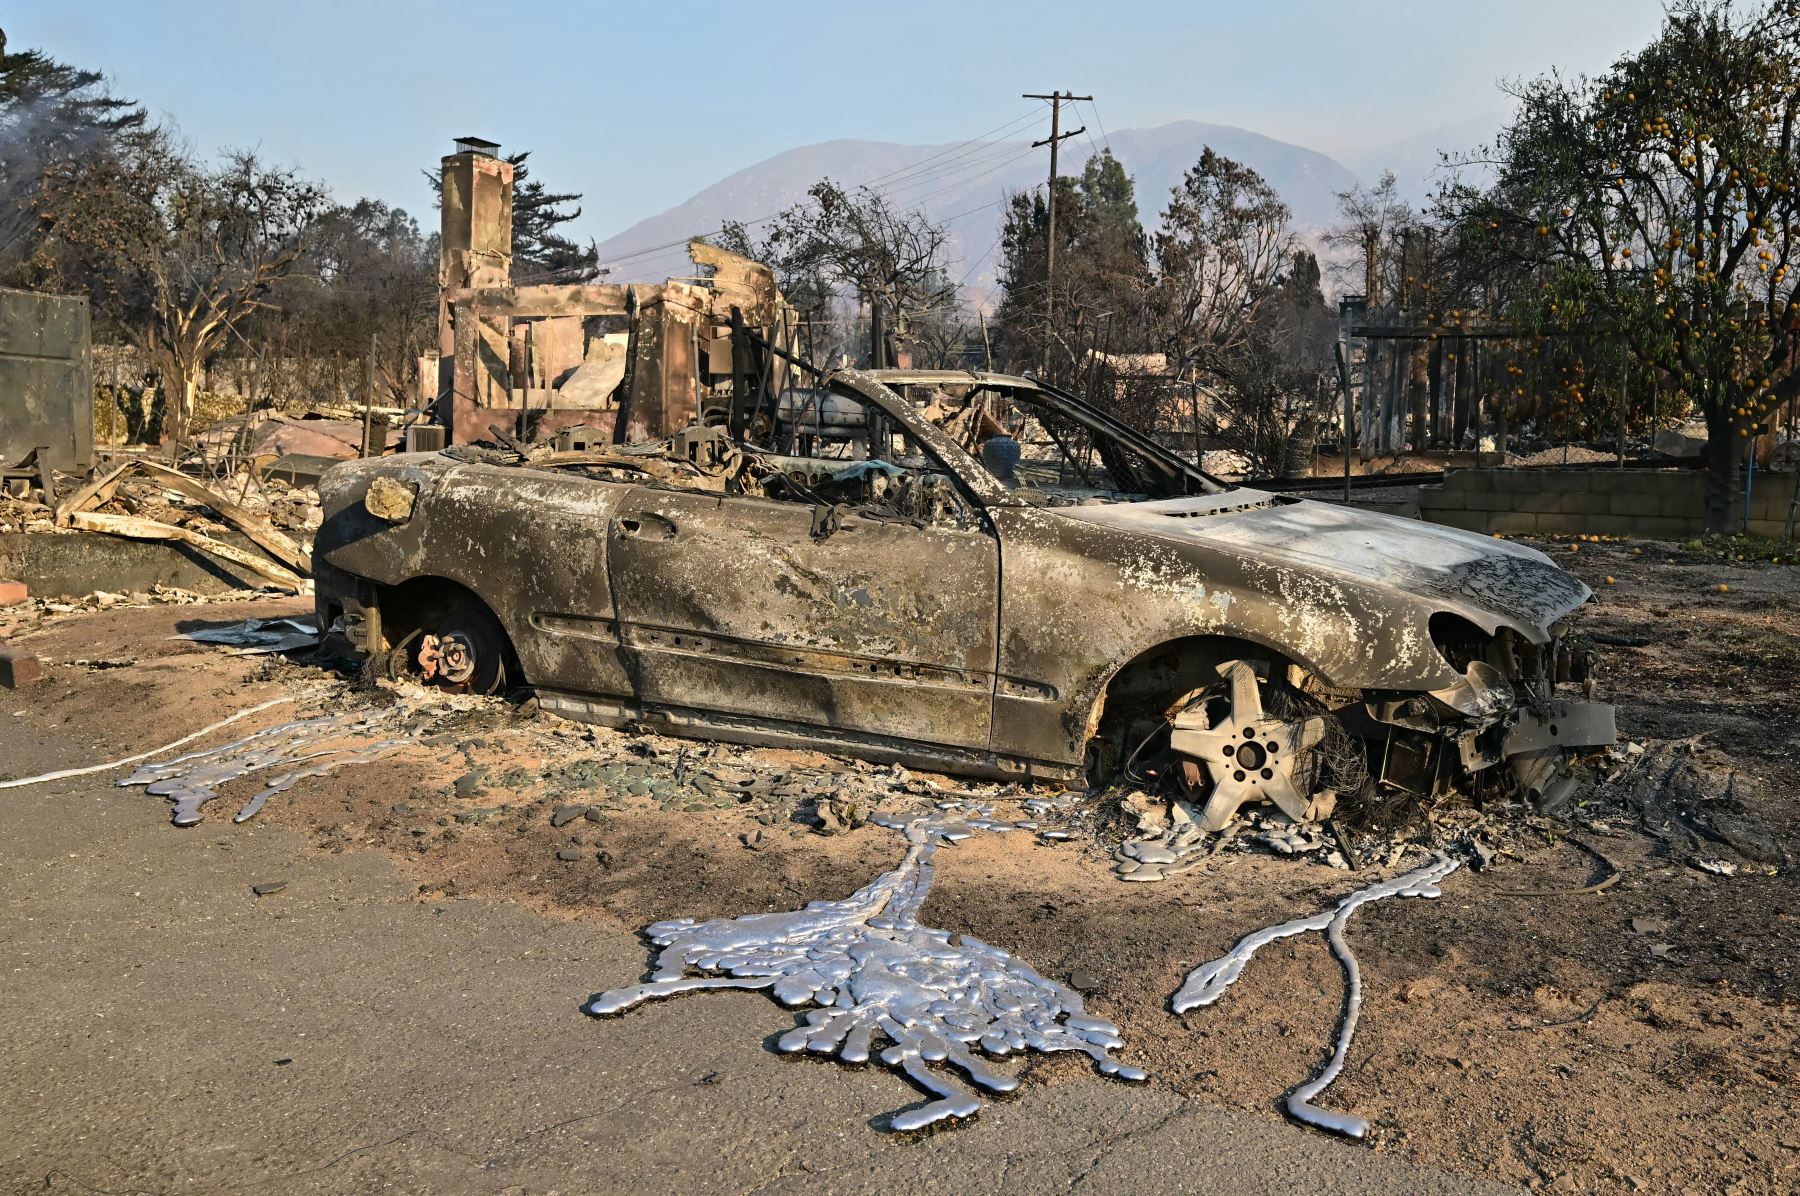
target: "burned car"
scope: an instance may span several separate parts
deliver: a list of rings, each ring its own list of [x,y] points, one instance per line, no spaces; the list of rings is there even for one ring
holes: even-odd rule
[[[1558,626],[1591,592],[1532,548],[1430,524],[1228,485],[1074,395],[1038,380],[987,373],[837,370],[787,392],[737,432],[696,424],[659,443],[472,446],[339,464],[320,483],[325,516],[314,550],[321,626],[339,624],[378,669],[481,692],[528,686],[549,710],[574,718],[747,743],[803,745],[964,774],[1063,781],[1143,770],[1152,759],[1202,807],[1208,830],[1226,825],[1245,801],[1270,801],[1297,819],[1324,817],[1340,797],[1470,791],[1556,802],[1579,783],[1571,762],[1615,738],[1610,707],[1592,700],[1588,653]]]

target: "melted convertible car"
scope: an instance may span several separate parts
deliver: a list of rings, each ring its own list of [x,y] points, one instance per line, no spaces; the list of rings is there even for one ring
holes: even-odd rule
[[[320,625],[339,624],[377,668],[482,692],[526,685],[564,716],[740,742],[802,744],[962,773],[1061,780],[1153,771],[1184,787],[1216,830],[1246,801],[1270,800],[1298,819],[1325,816],[1339,797],[1487,791],[1553,803],[1579,785],[1574,761],[1614,739],[1611,707],[1593,701],[1587,654],[1557,627],[1591,592],[1535,550],[1450,528],[1226,485],[1072,395],[1028,378],[954,372],[839,370],[781,396],[734,440],[721,428],[696,426],[650,446],[462,448],[339,464],[320,483],[325,516],[314,551]]]

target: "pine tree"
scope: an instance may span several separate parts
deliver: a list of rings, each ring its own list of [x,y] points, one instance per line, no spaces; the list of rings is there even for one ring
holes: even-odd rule
[[[70,66],[33,49],[8,55],[4,33],[0,31],[0,273],[8,274],[28,255],[42,225],[40,203],[47,174],[146,126],[147,116],[142,107],[108,93],[102,73]]]

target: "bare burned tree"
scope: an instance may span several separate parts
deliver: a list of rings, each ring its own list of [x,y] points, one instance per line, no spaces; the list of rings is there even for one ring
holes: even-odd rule
[[[1152,243],[1157,276],[1154,287],[1155,332],[1174,376],[1230,384],[1262,309],[1275,292],[1275,284],[1292,253],[1293,241],[1287,229],[1290,211],[1260,174],[1207,148],[1173,193]]]
[[[1410,209],[1399,198],[1395,174],[1386,170],[1372,188],[1357,186],[1337,194],[1339,222],[1326,232],[1326,244],[1350,252],[1352,269],[1359,276],[1361,289],[1371,308],[1382,307],[1398,293],[1397,264],[1399,256],[1391,247],[1415,221]]]
[[[946,281],[947,230],[920,211],[901,211],[880,193],[864,188],[848,190],[825,178],[808,190],[809,199],[777,215],[766,237],[753,243],[744,225],[727,223],[720,237],[724,246],[768,262],[793,289],[797,307],[827,310],[833,297],[846,292],[869,311],[872,325],[892,330],[899,315],[935,309],[954,297],[954,287]]]
[[[165,434],[184,437],[204,364],[244,320],[265,307],[272,287],[294,270],[304,253],[306,233],[325,204],[324,190],[289,169],[267,167],[252,152],[231,152],[217,165],[198,164],[163,131],[138,136],[115,153],[89,156],[49,175],[42,207],[52,230],[35,257],[34,268],[43,279],[87,291],[101,315],[149,356],[161,377]]]

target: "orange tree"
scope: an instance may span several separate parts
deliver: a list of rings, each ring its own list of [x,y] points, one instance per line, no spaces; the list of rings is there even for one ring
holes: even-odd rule
[[[1708,531],[1736,530],[1741,513],[1740,472],[1751,432],[1771,409],[1800,394],[1800,307],[1795,307],[1795,256],[1800,247],[1800,165],[1796,161],[1796,126],[1800,121],[1800,7],[1786,1],[1749,10],[1724,0],[1675,0],[1656,39],[1593,80],[1552,74],[1513,86],[1518,111],[1488,152],[1463,163],[1486,167],[1483,183],[1452,182],[1438,198],[1439,217],[1452,224],[1470,265],[1519,299],[1513,313],[1541,326],[1620,339],[1640,365],[1655,370],[1704,413],[1709,432],[1704,519]]]

